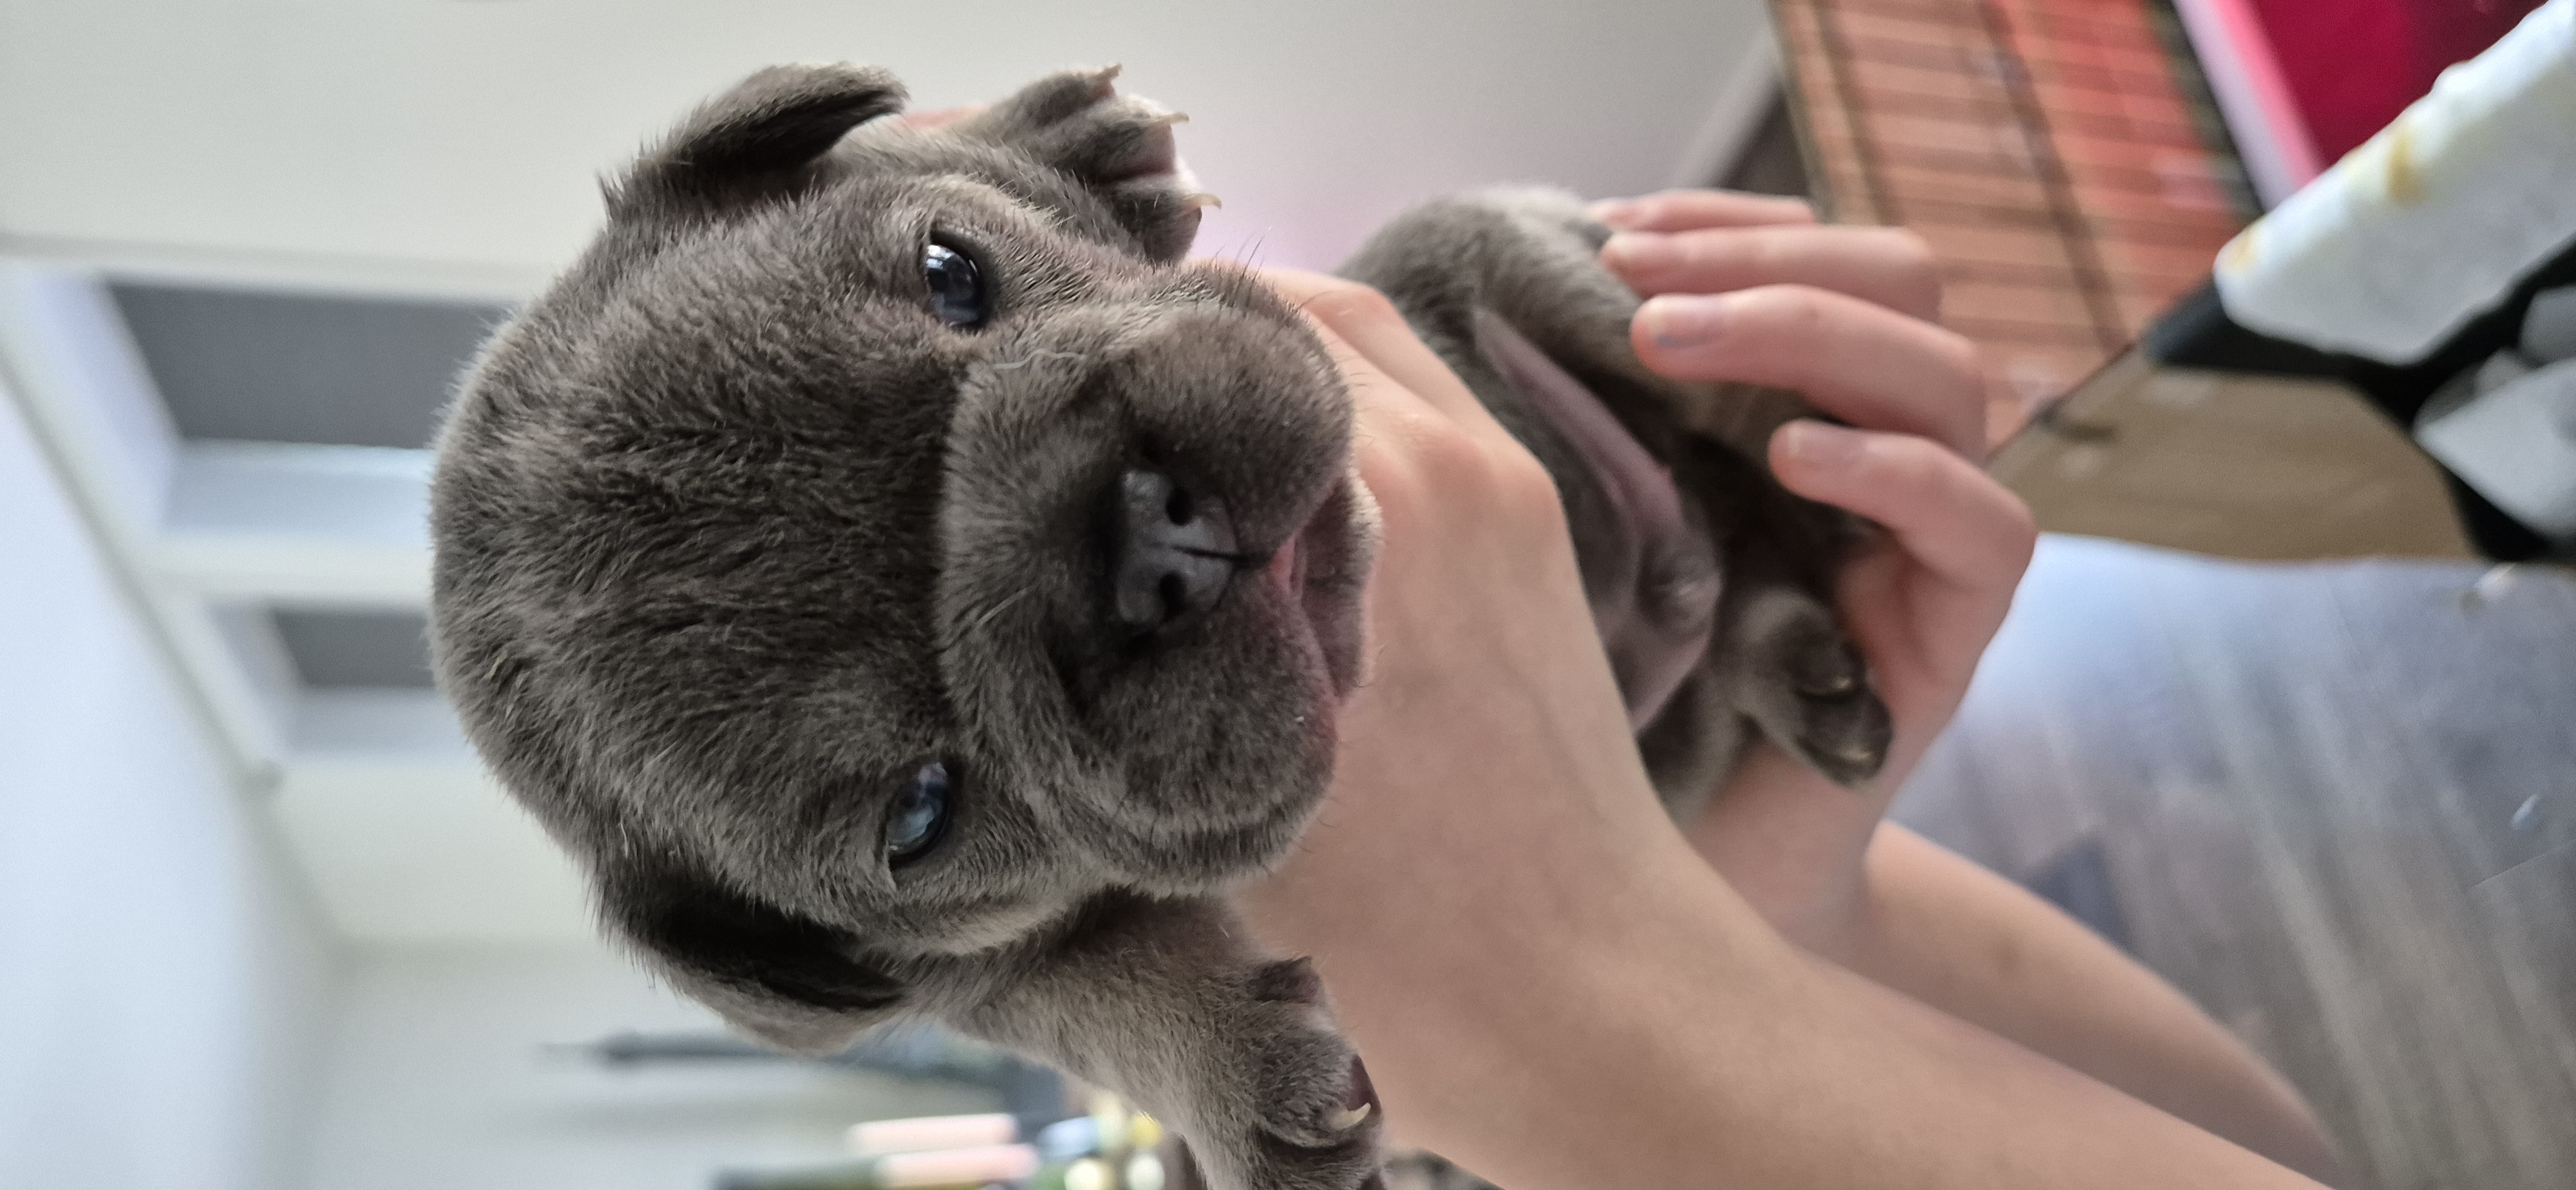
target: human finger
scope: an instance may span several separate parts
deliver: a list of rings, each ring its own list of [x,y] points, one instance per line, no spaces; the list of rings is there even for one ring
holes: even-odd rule
[[[2026,504],[1961,456],[1919,436],[1854,429],[1804,419],[1784,425],[1773,437],[1768,454],[1775,474],[1791,492],[1845,509],[1884,527],[1911,561],[1949,589],[1992,605],[1996,623],[2028,563],[2036,542],[2036,525]]]
[[[1710,189],[1680,189],[1594,203],[1589,210],[1593,218],[1618,230],[1680,231],[1712,227],[1728,227],[1817,222],[1813,208],[1803,200]]]
[[[1927,435],[1973,460],[1985,457],[1984,389],[1975,348],[1958,334],[1865,300],[1811,286],[1782,284],[1715,295],[1666,294],[1646,301],[1632,323],[1632,345],[1647,368],[1675,379],[1741,382],[1795,390],[1823,412],[1857,426]]]
[[[1504,431],[1449,367],[1418,338],[1389,300],[1373,288],[1331,276],[1294,270],[1268,269],[1261,275],[1304,314],[1388,378],[1474,432],[1496,434]]]
[[[1381,473],[1401,460],[1463,435],[1455,420],[1411,389],[1393,378],[1327,325],[1316,324],[1316,333],[1336,362],[1353,403],[1355,443],[1362,472],[1374,491],[1382,486]]]
[[[1925,320],[1939,317],[1941,283],[1931,250],[1918,234],[1902,228],[1777,225],[1688,230],[1674,233],[1623,232],[1611,238],[1601,251],[1601,261],[1642,297],[1668,293],[1710,294],[1784,283],[1804,284],[1870,301]]]

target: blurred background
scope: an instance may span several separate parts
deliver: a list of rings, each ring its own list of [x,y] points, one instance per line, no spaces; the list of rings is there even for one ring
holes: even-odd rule
[[[849,57],[895,69],[923,109],[986,100],[1061,65],[1124,63],[1122,86],[1188,112],[1182,153],[1215,193],[1201,252],[1325,269],[1408,203],[1490,182],[1546,182],[1605,197],[1689,184],[1803,194],[1840,219],[1914,226],[1943,261],[1950,324],[1987,348],[1998,465],[2056,531],[1962,721],[1899,806],[1909,822],[2045,893],[2179,983],[2302,1084],[2374,1187],[2564,1187],[2576,1162],[2576,612],[2576,586],[2548,565],[2505,568],[2388,404],[2339,378],[2123,354],[2202,288],[2219,247],[2523,17],[2532,2],[2152,0],[1376,0],[943,6],[774,0],[0,0],[0,1185],[164,1188],[705,1187],[720,1168],[829,1159],[854,1120],[1026,1106],[1018,1074],[929,1038],[834,1065],[759,1061],[714,1044],[715,1022],[599,945],[570,867],[479,771],[424,668],[426,447],[455,372],[491,327],[575,253],[600,216],[596,181],[693,103],[766,63]]]

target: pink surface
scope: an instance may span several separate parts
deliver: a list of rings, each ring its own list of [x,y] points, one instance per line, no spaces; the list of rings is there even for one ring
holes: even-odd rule
[[[2251,0],[2321,160],[2330,163],[2368,139],[2415,99],[2427,93],[2441,68],[2476,55],[2511,28],[2541,0]]]

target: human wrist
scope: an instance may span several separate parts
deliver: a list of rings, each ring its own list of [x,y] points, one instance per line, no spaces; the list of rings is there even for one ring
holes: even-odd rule
[[[1402,940],[1366,930],[1317,955],[1337,1014],[1368,1062],[1398,1134],[1486,1171],[1614,1159],[1624,1142],[1601,1129],[1603,1106],[1632,1096],[1638,1087],[1694,1086],[1704,1107],[1719,1112],[1728,1086],[1673,1050],[1680,1033],[1737,1053],[1759,1048],[1762,1025],[1800,1001],[1810,961],[1798,956],[1668,830],[1665,844],[1630,851],[1617,870],[1556,879],[1557,896],[1518,898],[1492,916],[1511,925]],[[1637,1121],[1639,1145],[1668,1121]],[[1551,1177],[1530,1179],[1530,1185],[1577,1184]]]

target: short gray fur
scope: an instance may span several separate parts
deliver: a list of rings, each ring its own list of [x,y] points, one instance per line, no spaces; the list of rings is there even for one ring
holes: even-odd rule
[[[1228,890],[1282,858],[1319,804],[1333,765],[1335,708],[1364,676],[1360,600],[1375,541],[1375,508],[1353,475],[1351,402],[1319,337],[1271,289],[1231,263],[1183,260],[1204,201],[1177,166],[1167,112],[1114,90],[1111,71],[1066,71],[935,131],[898,122],[899,84],[869,67],[767,69],[693,114],[609,186],[607,226],[578,262],[485,350],[441,435],[433,492],[433,664],[475,744],[505,785],[586,868],[610,933],[737,1027],[787,1048],[826,1052],[878,1022],[927,1016],[1122,1091],[1173,1126],[1220,1190],[1349,1190],[1379,1177],[1375,1098],[1305,961],[1260,954],[1233,918]],[[1889,722],[1826,598],[1835,565],[1860,525],[1786,494],[1757,462],[1767,431],[1802,408],[1789,395],[1674,385],[1644,372],[1627,345],[1635,299],[1594,258],[1605,234],[1568,195],[1518,192],[1436,205],[1396,221],[1353,261],[1548,467],[1564,499],[1592,607],[1657,784],[1678,807],[1705,796],[1755,730],[1839,780],[1866,778],[1883,760]],[[888,855],[898,789],[931,761],[954,773],[953,809],[936,844],[908,863]],[[924,270],[963,257],[987,281],[972,315],[942,304]]]

